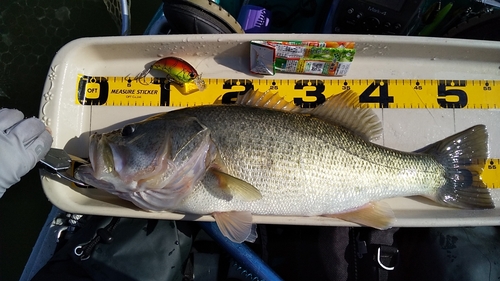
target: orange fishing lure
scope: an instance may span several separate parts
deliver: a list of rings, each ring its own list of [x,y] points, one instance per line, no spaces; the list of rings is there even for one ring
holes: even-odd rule
[[[172,82],[182,85],[188,83],[194,83],[198,88],[202,92],[205,88],[205,84],[200,75],[193,66],[186,61],[180,58],[174,57],[165,57],[155,62],[151,67],[151,69],[163,71],[167,74],[167,78]]]

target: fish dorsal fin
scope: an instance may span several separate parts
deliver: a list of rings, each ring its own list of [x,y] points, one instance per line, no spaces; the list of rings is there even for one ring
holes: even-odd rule
[[[236,104],[246,106],[251,106],[292,112],[300,112],[301,108],[297,106],[292,102],[287,101],[277,93],[272,93],[269,91],[261,92],[256,90],[250,89],[247,93],[243,95],[239,95],[237,99]]]
[[[352,131],[366,140],[371,141],[378,139],[382,133],[382,125],[378,117],[367,105],[359,103],[359,99],[358,94],[350,90],[345,91],[328,99],[322,104],[313,109],[306,108],[302,108],[294,104],[293,101],[287,101],[277,93],[272,93],[269,91],[262,92],[250,89],[246,94],[238,96],[236,104],[246,106],[251,106],[298,113],[308,114],[320,119],[342,126]]]
[[[376,114],[367,105],[359,103],[359,95],[350,89],[339,94],[330,97],[322,104],[307,112],[308,113],[318,118],[344,127],[352,131],[366,140],[371,141],[378,139],[382,133],[382,124]]]

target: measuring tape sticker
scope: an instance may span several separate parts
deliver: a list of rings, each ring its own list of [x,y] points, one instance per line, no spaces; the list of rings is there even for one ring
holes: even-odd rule
[[[169,83],[166,78],[147,77],[139,80],[132,77],[104,77],[79,75],[77,80],[76,103],[80,105],[107,106],[176,106],[183,107],[213,104],[232,104],[238,95],[243,94],[252,89],[262,91],[277,92],[287,100],[292,101],[298,106],[310,108],[322,103],[330,96],[346,90],[352,90],[358,93],[360,102],[366,104],[372,108],[423,109],[497,109],[500,105],[500,80],[492,81],[470,80],[341,80],[244,79],[204,79],[206,86],[203,92],[198,91],[195,85]],[[500,188],[500,159],[483,159],[475,165],[483,166],[482,179],[489,188]]]
[[[488,160],[484,160],[484,164],[483,171],[481,174],[481,178],[488,188],[500,188],[500,159],[486,159]]]
[[[204,79],[207,88],[202,92],[195,90],[194,85],[186,84],[181,86],[174,83],[169,83],[166,78],[149,77],[138,80],[131,77],[104,77],[79,75],[77,80],[76,103],[82,105],[129,106],[192,106],[219,103],[232,103],[237,95],[246,93],[250,89],[265,91],[277,92],[289,101],[293,100],[296,105],[303,107],[314,107],[323,102],[330,96],[350,89],[358,93],[360,102],[368,105],[372,108],[456,108],[479,109],[495,109],[500,103],[500,80],[487,81],[477,80],[328,80],[226,79]]]

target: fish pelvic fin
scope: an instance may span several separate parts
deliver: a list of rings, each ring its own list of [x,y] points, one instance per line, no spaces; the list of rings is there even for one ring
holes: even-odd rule
[[[221,189],[224,193],[244,201],[253,201],[258,200],[262,198],[260,191],[252,185],[243,180],[230,175],[217,169],[212,167],[208,169],[208,173],[215,177],[217,187]]]
[[[488,158],[488,134],[485,125],[477,125],[432,144],[427,146],[415,152],[431,154],[442,164],[445,169],[446,179],[446,184],[439,188],[430,198],[436,201],[449,206],[468,209],[490,209],[495,207],[489,190],[481,179],[481,174],[483,170],[483,165],[480,165],[481,160]]]
[[[252,214],[249,212],[242,212],[232,211],[230,212],[217,212],[212,214],[222,234],[230,240],[236,243],[241,243],[246,241],[251,242],[255,242],[257,237],[256,226],[257,225],[252,223]]]
[[[359,208],[352,211],[347,212],[338,214],[324,215],[324,216],[336,218],[366,226],[372,227],[381,230],[383,230],[391,228],[395,217],[392,209],[387,203],[382,201],[372,202],[366,204]]]

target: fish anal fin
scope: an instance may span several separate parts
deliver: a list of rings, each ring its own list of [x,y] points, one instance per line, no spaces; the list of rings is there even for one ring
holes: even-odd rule
[[[245,201],[253,201],[258,200],[262,198],[260,191],[252,185],[245,181],[230,175],[216,168],[211,167],[207,172],[212,174],[217,180],[217,187],[221,189],[225,193],[232,196]]]
[[[337,125],[347,128],[366,140],[371,141],[375,140],[381,137],[382,133],[382,124],[380,120],[373,110],[366,105],[359,102],[359,95],[350,89],[339,94],[329,97],[326,101],[315,108],[307,112],[315,117]]]
[[[365,205],[355,210],[344,213],[328,215],[324,215],[324,216],[342,219],[343,220],[353,222],[365,226],[367,226],[382,230],[390,228],[394,219],[394,214],[392,208],[385,202],[380,201],[378,202],[372,202]]]
[[[212,214],[222,234],[226,237],[232,241],[236,243],[241,243],[246,241],[250,242],[254,242],[257,237],[256,226],[252,221],[252,214],[249,212],[244,212],[232,211],[230,212],[217,212]]]

